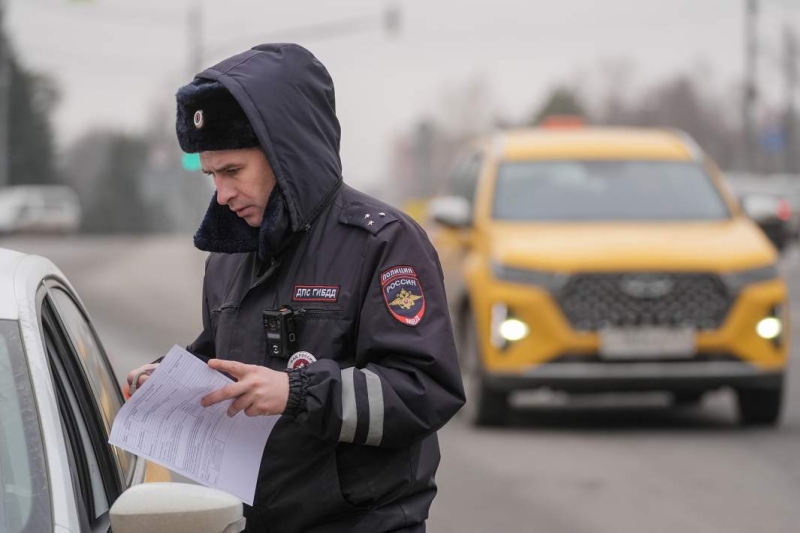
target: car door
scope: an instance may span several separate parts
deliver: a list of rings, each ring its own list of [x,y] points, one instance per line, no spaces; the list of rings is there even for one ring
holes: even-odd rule
[[[111,505],[122,491],[122,484],[116,471],[115,459],[106,441],[105,432],[99,411],[93,399],[88,383],[77,362],[77,357],[49,299],[45,299],[42,306],[42,336],[52,375],[70,467],[73,489],[74,505],[77,510],[82,533],[106,533],[110,524],[108,513]]]
[[[69,289],[50,279],[41,303],[42,330],[56,389],[59,407],[71,462],[76,503],[81,519],[82,530],[93,533],[107,532],[109,528],[108,510],[122,491],[143,476],[135,474],[137,458],[107,443],[115,415],[123,404],[123,399],[107,358],[86,314]]]
[[[450,228],[438,225],[432,233],[432,241],[436,248],[445,274],[445,285],[450,307],[452,314],[458,312],[465,293],[463,270],[464,263],[469,250],[470,237],[472,232],[471,228]],[[484,159],[480,152],[469,152],[462,155],[448,180],[447,195],[464,198],[474,210],[476,192],[479,178],[482,172]]]
[[[71,344],[78,363],[88,383],[93,401],[99,410],[106,437],[110,434],[112,425],[117,413],[124,404],[124,398],[103,347],[90,322],[86,313],[68,289],[61,285],[50,283],[48,287],[48,297],[54,305],[55,311]],[[116,447],[111,447],[120,477],[128,486],[132,480],[135,456]]]

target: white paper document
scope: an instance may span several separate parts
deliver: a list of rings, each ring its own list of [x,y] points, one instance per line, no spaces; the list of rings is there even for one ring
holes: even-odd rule
[[[228,377],[210,368],[202,361],[178,346],[173,346],[157,369],[117,414],[112,429],[109,443],[167,468],[201,484],[228,492],[252,506],[259,468],[264,447],[279,416],[246,416],[243,411],[231,418],[226,412],[233,399],[205,408],[199,403],[204,396],[232,382]]]

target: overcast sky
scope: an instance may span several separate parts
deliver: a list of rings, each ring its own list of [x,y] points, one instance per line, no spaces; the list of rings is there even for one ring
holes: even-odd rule
[[[316,41],[297,39],[321,59],[333,76],[337,92],[337,108],[343,131],[342,151],[346,179],[357,186],[371,183],[387,172],[391,140],[424,115],[451,114],[460,89],[476,79],[484,79],[486,98],[492,113],[512,120],[530,114],[553,85],[580,79],[600,93],[602,64],[624,60],[634,66],[633,86],[645,86],[678,71],[702,71],[710,86],[730,96],[743,71],[743,0],[521,0],[395,0],[402,13],[400,34],[388,37],[379,22],[384,3],[374,0],[277,2],[261,0],[204,0],[202,32],[205,52],[204,66],[278,35],[287,41],[284,30],[356,17],[373,17],[374,24],[353,35]],[[135,131],[143,129],[158,107],[174,115],[174,91],[190,80],[188,43],[198,29],[187,24],[187,9],[195,0],[8,0],[8,24],[15,47],[28,67],[51,73],[62,89],[62,101],[53,119],[61,148],[89,129],[100,125]],[[778,58],[783,24],[800,24],[800,0],[762,0],[760,27],[764,53],[760,66],[762,88],[772,99],[783,98]]]

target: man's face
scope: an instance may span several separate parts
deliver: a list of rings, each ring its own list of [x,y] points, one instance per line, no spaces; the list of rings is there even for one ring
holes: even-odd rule
[[[276,183],[276,179],[263,151],[257,148],[202,152],[200,156],[203,172],[213,177],[217,192],[217,200],[220,205],[226,205],[253,228],[260,226],[269,197]]]

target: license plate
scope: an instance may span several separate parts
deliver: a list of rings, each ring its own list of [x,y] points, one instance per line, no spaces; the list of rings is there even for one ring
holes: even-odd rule
[[[687,358],[693,356],[696,350],[695,330],[691,328],[670,328],[644,327],[643,328],[607,329],[600,331],[600,356],[609,359],[656,358]]]

